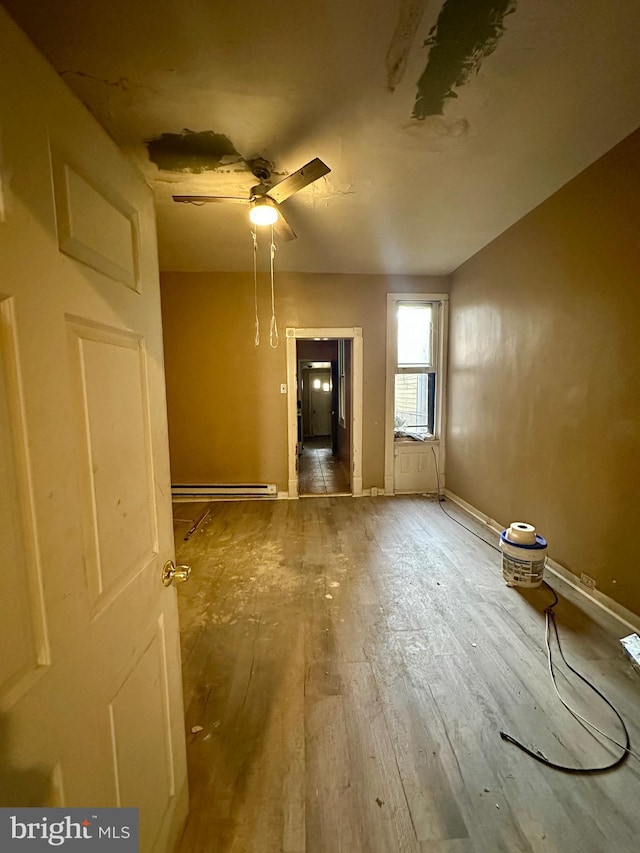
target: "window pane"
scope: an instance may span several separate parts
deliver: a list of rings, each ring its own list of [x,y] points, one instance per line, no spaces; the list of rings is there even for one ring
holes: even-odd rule
[[[432,306],[428,304],[414,305],[400,304],[398,308],[398,337],[397,360],[398,365],[432,365]]]
[[[395,391],[394,426],[396,436],[413,435],[422,438],[428,438],[434,436],[435,396],[435,374],[417,373],[412,374],[404,373],[395,375]]]

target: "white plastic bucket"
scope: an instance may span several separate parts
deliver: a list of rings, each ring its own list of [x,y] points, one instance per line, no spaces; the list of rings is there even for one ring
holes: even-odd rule
[[[535,534],[535,543],[527,544],[513,542],[508,538],[509,530],[502,531],[500,539],[500,546],[502,554],[502,570],[504,579],[508,586],[533,588],[541,586],[544,579],[544,571],[547,555],[547,541],[539,535]]]

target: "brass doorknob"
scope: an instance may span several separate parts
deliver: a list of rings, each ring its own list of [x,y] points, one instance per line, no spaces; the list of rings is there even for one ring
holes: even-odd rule
[[[162,582],[165,587],[170,586],[174,581],[176,584],[185,582],[189,579],[191,572],[191,566],[178,566],[176,567],[172,560],[168,560],[165,564],[162,570]]]

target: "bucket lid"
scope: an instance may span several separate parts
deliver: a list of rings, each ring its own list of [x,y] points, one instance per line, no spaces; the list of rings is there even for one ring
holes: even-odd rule
[[[503,530],[500,537],[501,541],[510,546],[520,548],[527,550],[539,550],[547,547],[547,542],[541,535],[536,535],[536,544],[525,544],[513,542],[507,538],[508,530]]]

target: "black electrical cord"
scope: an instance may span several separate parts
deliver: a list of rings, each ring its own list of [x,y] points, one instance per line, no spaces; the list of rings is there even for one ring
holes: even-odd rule
[[[434,456],[434,460],[437,484],[437,490],[438,502],[441,509],[447,517],[462,527],[485,544],[497,551],[501,553],[500,548],[488,541],[457,519],[445,509],[443,503],[445,497],[441,494],[439,470],[436,453],[434,448],[432,445],[431,449]]]
[[[566,709],[578,720],[604,737],[623,750],[622,754],[608,765],[593,768],[573,767],[552,762],[538,750],[534,751],[507,733],[501,730],[499,734],[502,740],[513,744],[535,760],[549,767],[570,774],[594,775],[608,772],[622,765],[630,754],[637,758],[637,754],[631,750],[630,737],[623,718],[612,703],[598,689],[573,667],[567,661],[562,650],[554,610],[559,601],[557,593],[545,580],[543,585],[554,595],[554,601],[545,608],[545,637],[547,649],[549,670],[556,694]],[[567,668],[599,696],[614,713],[622,726],[625,739],[623,746],[572,709],[561,696],[557,686],[553,664],[551,648],[549,641],[550,626],[553,627],[560,655]],[[442,502],[444,498],[441,494],[438,464],[435,450],[432,446],[436,473],[438,502],[445,515],[487,545],[500,553],[501,549],[486,540],[445,510]]]
[[[500,737],[505,741],[513,744],[535,760],[557,770],[570,774],[594,775],[608,772],[622,765],[632,753],[628,730],[622,717],[613,704],[590,682],[567,661],[561,646],[554,609],[558,603],[558,597],[555,591],[548,583],[544,582],[544,586],[551,591],[554,596],[554,602],[545,608],[546,628],[545,636],[548,654],[549,669],[556,693],[564,706],[574,717],[599,733],[623,750],[620,756],[605,766],[588,768],[567,766],[551,761],[538,750],[534,751],[504,731],[500,731]],[[572,709],[565,701],[560,694],[557,686],[549,640],[550,626],[553,628],[560,655],[567,668],[600,697],[613,712],[622,726],[625,741],[624,745],[618,743]]]
[[[449,518],[465,529],[465,530],[473,535],[485,544],[502,554],[500,548],[489,542],[458,520],[444,508],[443,502],[444,498],[439,498],[438,502],[441,509],[445,514]]]

